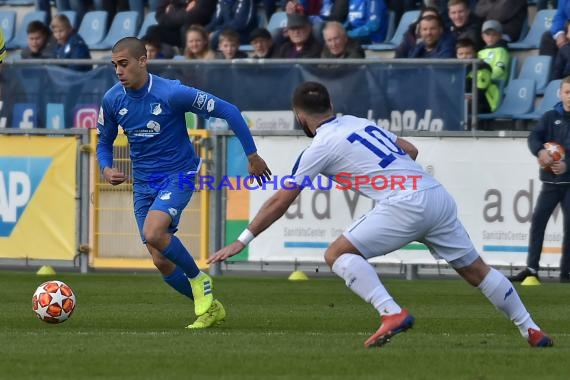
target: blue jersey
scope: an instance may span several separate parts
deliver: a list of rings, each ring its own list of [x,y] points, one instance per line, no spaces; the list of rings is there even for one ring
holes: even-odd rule
[[[169,175],[196,171],[200,163],[188,136],[185,120],[185,113],[189,111],[206,118],[212,116],[225,119],[240,141],[247,155],[255,153],[256,148],[248,128],[239,110],[233,105],[208,93],[183,85],[177,80],[169,80],[150,74],[147,82],[141,89],[135,90],[125,89],[119,82],[104,94],[98,121],[98,130],[97,159],[102,170],[113,165],[113,144],[120,125],[129,141],[134,183],[147,181],[158,172]]]

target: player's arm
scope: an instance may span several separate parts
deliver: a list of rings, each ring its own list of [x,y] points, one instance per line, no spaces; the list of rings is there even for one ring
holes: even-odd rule
[[[252,221],[239,237],[236,241],[218,251],[206,260],[209,264],[223,261],[230,257],[235,255],[242,251],[247,245],[252,240],[276,221],[281,218],[302,190],[303,189],[297,186],[293,189],[289,189],[281,188],[264,203]]]
[[[180,85],[175,87],[171,93],[170,102],[171,106],[185,112],[192,112],[206,118],[213,117],[225,119],[232,130],[236,135],[240,142],[248,159],[248,171],[250,175],[255,176],[259,185],[267,179],[271,179],[271,172],[264,160],[257,153],[257,149],[250,131],[239,110],[236,106],[224,100],[218,98],[210,94],[187,86]]]
[[[126,175],[113,167],[113,143],[117,136],[118,132],[118,125],[114,120],[111,113],[109,110],[111,109],[105,97],[100,108],[97,128],[98,136],[97,146],[96,150],[97,158],[102,174],[106,181],[113,185],[118,185],[126,180]]]
[[[401,148],[415,161],[418,154],[418,149],[410,142],[402,138],[398,137],[396,141],[397,145]]]

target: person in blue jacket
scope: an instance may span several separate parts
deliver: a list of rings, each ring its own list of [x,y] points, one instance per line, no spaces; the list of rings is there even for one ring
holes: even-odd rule
[[[434,59],[439,58],[455,58],[455,38],[449,33],[444,33],[444,25],[441,17],[433,15],[426,15],[419,21],[419,28],[420,40],[409,52],[408,58],[430,58]]]
[[[358,41],[362,44],[380,43],[385,40],[388,27],[388,10],[384,0],[350,0],[348,7],[348,14],[346,22],[344,24],[348,37]]]
[[[98,122],[97,158],[103,178],[112,185],[118,185],[127,180],[127,176],[113,165],[113,143],[118,133],[119,124],[128,140],[132,164],[134,212],[140,235],[165,282],[175,290],[194,301],[194,309],[198,319],[186,328],[199,329],[215,326],[225,319],[226,314],[222,305],[213,295],[212,279],[199,269],[192,256],[175,234],[182,212],[189,202],[194,190],[194,180],[200,169],[201,160],[196,154],[187,132],[184,113],[191,112],[206,118],[211,116],[225,119],[240,141],[249,162],[248,171],[260,184],[272,174],[263,159],[259,156],[250,131],[237,107],[213,95],[182,84],[177,80],[169,80],[149,73],[147,67],[148,61],[144,42],[134,37],[127,37],[118,41],[112,49],[111,61],[119,80],[103,97]]]
[[[560,0],[554,17],[551,26],[550,30],[544,33],[540,41],[539,52],[540,55],[549,55],[553,57],[555,56],[560,48],[569,42],[568,38],[566,36],[564,28],[566,21],[570,20],[570,0]]]

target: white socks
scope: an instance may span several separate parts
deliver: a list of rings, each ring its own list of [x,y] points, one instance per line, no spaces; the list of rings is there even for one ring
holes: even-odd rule
[[[518,328],[521,334],[524,338],[528,339],[528,328],[532,328],[537,330],[541,330],[534,322],[522,302],[512,283],[501,273],[493,268],[491,268],[488,274],[478,286],[480,290],[496,308],[502,311],[509,319],[513,321]]]
[[[401,308],[393,299],[381,283],[377,274],[373,268],[363,257],[356,254],[346,253],[338,257],[331,268],[337,275],[345,280],[346,286],[367,302],[372,304],[381,315],[397,314],[401,312]]]

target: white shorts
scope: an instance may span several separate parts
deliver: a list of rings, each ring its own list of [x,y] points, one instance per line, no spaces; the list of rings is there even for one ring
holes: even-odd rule
[[[457,207],[452,197],[442,185],[425,190],[417,191],[397,199],[391,198],[379,204],[373,209],[350,225],[343,234],[359,251],[364,257],[369,258],[384,255],[401,248],[414,240],[425,244],[436,259],[443,259],[449,263],[455,268],[460,268],[470,264],[479,257],[477,252],[467,232],[457,217]]]

